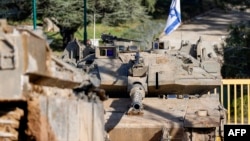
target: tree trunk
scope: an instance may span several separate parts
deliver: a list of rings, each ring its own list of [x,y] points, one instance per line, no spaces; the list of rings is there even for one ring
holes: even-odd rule
[[[214,0],[215,5],[218,6],[219,5],[217,0]]]
[[[74,34],[76,31],[76,29],[64,28],[60,28],[60,33],[63,38],[63,48],[66,48],[67,44],[72,41],[74,40]]]
[[[200,11],[202,14],[204,11],[203,4],[203,0],[199,0],[198,2]]]

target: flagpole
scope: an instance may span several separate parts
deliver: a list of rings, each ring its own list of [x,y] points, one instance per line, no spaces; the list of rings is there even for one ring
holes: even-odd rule
[[[180,24],[181,36],[181,43],[182,41],[182,21]],[[181,0],[180,1],[180,12],[181,10]],[[181,13],[180,15],[180,16],[182,20]]]
[[[96,0],[95,0],[94,9],[94,37],[93,35],[94,41],[93,40],[94,43],[92,43],[94,46],[95,43],[96,42],[95,40],[96,30],[96,26],[95,28],[96,24],[96,20],[95,22],[96,18],[96,14],[95,16],[96,12],[96,7],[95,9],[96,4]]]

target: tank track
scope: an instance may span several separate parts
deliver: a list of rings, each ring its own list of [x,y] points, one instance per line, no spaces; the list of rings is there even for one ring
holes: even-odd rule
[[[24,115],[24,111],[22,108],[16,107],[9,107],[5,105],[1,105],[0,110],[0,141],[19,141],[22,133],[20,133],[22,125],[21,126],[21,121]],[[24,132],[23,130],[22,132]]]

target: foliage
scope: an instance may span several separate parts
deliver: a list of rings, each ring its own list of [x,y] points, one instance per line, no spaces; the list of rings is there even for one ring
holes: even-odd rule
[[[146,11],[150,12],[148,13],[153,13],[154,12],[156,8],[155,5],[157,1],[158,0],[142,0],[141,4],[146,7]]]
[[[23,20],[30,16],[31,15],[31,11],[30,0],[15,0],[10,1],[4,0],[0,0],[0,18],[7,18],[9,20],[14,20],[18,21]],[[29,3],[27,2],[29,1]]]
[[[245,21],[235,25],[231,25],[229,28],[230,33],[229,34],[228,38],[226,40],[227,45],[224,49],[224,63],[222,69],[222,74],[224,78],[235,78],[250,77],[250,28],[250,23],[249,21]]]
[[[223,93],[224,103],[224,107],[229,110],[228,111],[230,115],[231,118],[229,122],[233,123],[235,120],[235,113],[236,115],[236,120],[239,124],[241,121],[241,113],[242,111],[243,112],[244,122],[247,122],[248,110],[248,85],[246,84],[242,84],[244,85],[224,85],[223,89],[224,95]],[[241,107],[243,107],[243,111],[241,109]],[[230,94],[230,95],[227,94],[231,93]],[[230,109],[230,113],[229,111]],[[241,95],[242,94],[244,95]]]
[[[73,0],[75,1],[67,0],[50,0],[47,8],[43,7],[45,13],[43,14],[47,17],[54,17],[57,21],[59,26],[61,26],[65,28],[69,28],[76,29],[82,25],[83,21],[81,20],[83,17],[83,0]]]
[[[141,0],[118,0],[120,1],[114,0],[100,0],[93,2],[89,2],[89,11],[96,14],[96,21],[99,23],[101,23],[109,25],[117,26],[121,24],[123,24],[127,22],[139,21],[143,21],[143,20],[148,18],[145,7],[141,5]]]
[[[247,121],[246,117],[248,116],[248,97],[247,95],[243,95],[243,97],[242,98],[239,96],[235,99],[233,99],[230,105],[230,110],[231,120],[234,120],[234,116],[235,112],[236,112],[234,108],[236,107],[237,112],[237,116],[236,119],[239,124],[241,121],[241,111],[242,113],[241,109],[242,111],[241,106],[241,99],[243,98],[243,118],[244,116],[243,120],[245,120],[242,122],[246,123]],[[236,101],[236,105],[235,107],[235,103]],[[233,95],[232,96],[233,98]]]
[[[226,40],[228,46],[233,47],[250,47],[250,21],[243,21],[238,24],[232,25],[229,26],[229,31],[230,31],[229,35],[230,35]]]
[[[155,11],[152,13],[149,14],[155,19],[162,19],[162,18],[166,19],[167,16],[169,11],[168,12],[171,2],[171,0],[157,0],[155,4]]]
[[[234,8],[233,9],[235,8],[239,10],[243,11],[250,7],[250,1],[248,0],[214,0],[216,1],[220,1],[216,3],[219,3],[220,7],[224,9],[230,9]]]
[[[222,67],[222,74],[223,78],[249,78],[250,74],[249,69],[250,71],[250,49],[245,47],[239,48],[232,47],[228,47],[224,49],[224,63]]]
[[[50,17],[53,21],[60,29],[60,33],[63,38],[63,48],[65,48],[68,43],[74,39],[74,34],[78,29],[78,28],[82,26],[83,21],[81,20],[83,16],[83,0],[77,0],[73,1],[69,0],[47,0],[45,1],[48,7],[43,7],[44,9],[44,16],[46,17]]]
[[[0,18],[7,18],[8,20],[17,21],[21,21],[29,19],[33,18],[32,17],[32,1],[34,0],[0,0]],[[49,6],[49,0],[36,0],[37,15],[38,15],[37,17],[41,19],[44,14],[44,11],[45,13],[47,9],[45,8]]]
[[[233,5],[244,5],[249,7],[250,5],[250,1],[248,0],[220,0],[226,3],[229,3]]]

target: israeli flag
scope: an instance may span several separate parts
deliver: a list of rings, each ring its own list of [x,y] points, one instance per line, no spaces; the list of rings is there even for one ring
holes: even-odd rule
[[[180,0],[172,0],[172,2],[170,8],[169,16],[168,17],[166,26],[164,30],[165,34],[168,35],[176,29],[178,28],[178,27],[181,23],[181,17],[180,4]]]

